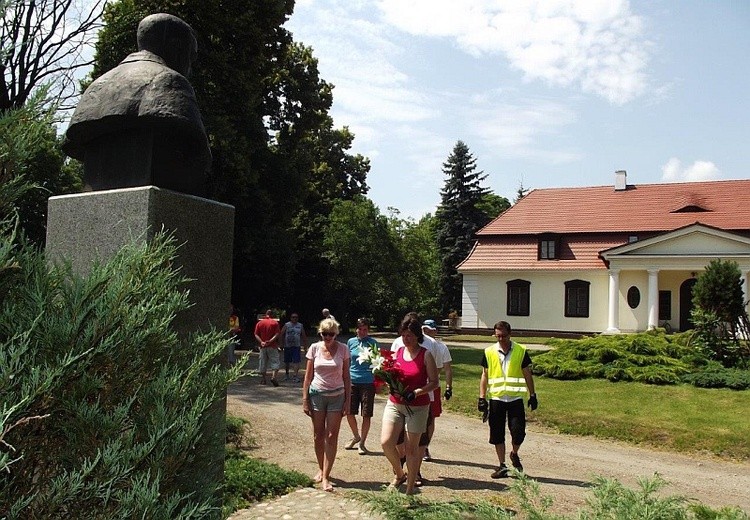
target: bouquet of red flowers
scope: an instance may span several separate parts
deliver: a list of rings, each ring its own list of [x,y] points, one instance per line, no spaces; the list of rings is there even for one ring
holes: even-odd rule
[[[376,388],[384,384],[388,385],[391,394],[397,395],[405,401],[405,397],[409,393],[403,382],[403,372],[401,368],[393,357],[394,353],[390,350],[380,349],[374,344],[366,346],[360,346],[357,361],[361,364],[369,363],[375,379]],[[406,404],[407,412],[411,415],[411,409]]]

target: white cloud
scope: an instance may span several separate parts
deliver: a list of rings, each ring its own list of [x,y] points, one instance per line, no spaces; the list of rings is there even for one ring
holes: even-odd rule
[[[647,85],[646,67],[650,58],[650,43],[645,38],[642,20],[631,12],[628,0],[516,0],[505,2],[493,0],[414,0],[407,2],[400,0],[379,0],[377,4],[386,22],[411,35],[452,38],[464,51],[474,56],[501,55],[506,57],[512,67],[521,71],[527,81],[541,80],[555,86],[572,87],[577,86],[583,91],[597,95],[616,105],[627,103],[645,92]]]
[[[712,162],[699,160],[687,167],[683,167],[681,161],[675,157],[671,157],[668,161],[662,168],[662,181],[667,182],[690,182],[716,180],[721,178],[721,173],[717,166]]]
[[[549,149],[539,144],[541,136],[561,133],[564,127],[575,122],[576,118],[574,112],[565,105],[545,100],[536,99],[513,103],[500,100],[485,99],[474,103],[470,110],[470,131],[492,155],[508,157],[530,157],[540,159],[547,163],[557,164],[569,162],[580,159],[580,153],[562,149]]]

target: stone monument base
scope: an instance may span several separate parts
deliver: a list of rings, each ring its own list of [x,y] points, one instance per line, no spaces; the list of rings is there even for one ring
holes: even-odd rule
[[[152,186],[146,186],[51,197],[48,203],[48,218],[46,256],[52,261],[64,258],[71,262],[74,273],[87,274],[94,263],[107,261],[125,245],[134,241],[148,241],[163,229],[172,233],[179,245],[177,263],[183,275],[191,280],[187,286],[193,306],[176,317],[176,326],[180,332],[191,332],[214,325],[220,329],[226,329],[231,296],[232,256],[234,224],[234,207],[225,204]]]

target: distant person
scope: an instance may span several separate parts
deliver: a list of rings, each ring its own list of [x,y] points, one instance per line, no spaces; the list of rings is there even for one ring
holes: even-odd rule
[[[335,320],[335,317],[331,314],[329,309],[327,308],[323,308],[321,312],[323,319],[330,319],[328,318]]]
[[[241,347],[241,332],[242,334],[241,322],[239,312],[235,306],[231,303],[230,308],[229,324],[230,340],[228,351],[228,363],[233,366],[236,362],[236,355],[235,351]]]
[[[374,413],[375,387],[375,382],[370,363],[359,364],[358,358],[360,348],[368,349],[378,345],[376,340],[369,336],[369,321],[365,318],[359,318],[357,322],[357,336],[350,339],[347,344],[351,358],[350,365],[351,395],[349,412],[347,420],[352,433],[352,438],[347,444],[345,449],[354,449],[358,446],[358,453],[365,456],[368,452],[366,442],[371,424],[371,419]],[[361,431],[358,427],[357,416],[360,412],[362,416]]]
[[[453,379],[452,370],[452,358],[449,350],[446,344],[437,339],[437,326],[435,320],[428,319],[423,322],[422,329],[424,334],[434,339],[434,346],[430,351],[435,359],[436,364],[439,373],[444,372],[446,384],[443,396],[447,401],[452,397],[452,383]],[[432,457],[429,450],[429,445],[435,432],[435,419],[441,416],[442,412],[441,389],[439,386],[430,396],[431,400],[431,416],[432,420],[428,421],[427,444],[423,448],[422,457],[424,461],[430,461]]]
[[[330,481],[330,473],[336,459],[340,426],[343,415],[348,414],[350,403],[350,357],[349,350],[345,344],[335,341],[339,330],[339,323],[330,318],[321,321],[318,330],[321,340],[311,345],[306,354],[307,361],[302,394],[304,413],[311,417],[313,426],[314,447],[319,469],[313,480],[321,483],[322,489],[329,492],[333,491],[333,486]]]
[[[282,327],[280,335],[284,354],[285,372],[285,381],[289,380],[290,365],[294,372],[293,379],[293,383],[299,383],[299,372],[301,357],[301,349],[306,347],[307,343],[307,339],[304,327],[299,321],[299,314],[295,312],[291,312],[290,320]]]
[[[275,388],[279,386],[277,378],[280,365],[279,361],[278,340],[280,333],[280,328],[278,322],[274,317],[273,311],[269,308],[261,320],[259,320],[255,327],[254,332],[255,337],[260,347],[259,364],[259,372],[261,376],[260,384],[267,385],[267,373],[270,367],[272,371],[271,382]]]
[[[433,356],[420,344],[424,338],[419,320],[407,315],[400,325],[400,331],[404,346],[397,350],[394,357],[403,372],[404,395],[398,395],[391,388],[391,394],[383,412],[381,436],[381,444],[385,455],[392,467],[394,478],[389,487],[396,489],[406,482],[406,494],[413,494],[422,460],[420,456],[419,445],[421,437],[426,432],[430,405],[429,395],[438,385],[437,370]],[[406,459],[407,473],[403,470],[400,454],[397,448],[399,437],[405,431],[404,451]]]
[[[484,414],[488,414],[490,432],[489,443],[494,445],[500,466],[491,474],[492,478],[508,477],[509,471],[505,463],[505,434],[506,416],[511,437],[512,449],[509,454],[512,466],[520,472],[523,468],[518,452],[525,438],[526,421],[523,398],[529,391],[528,407],[534,411],[538,405],[531,368],[531,360],[525,347],[511,340],[511,325],[505,321],[499,321],[494,326],[494,335],[498,341],[485,349],[481,362],[482,370],[479,393],[478,410]]]

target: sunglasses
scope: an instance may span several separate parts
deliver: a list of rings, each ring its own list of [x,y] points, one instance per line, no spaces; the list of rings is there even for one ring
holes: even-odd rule
[[[324,337],[334,337],[336,334],[332,332],[324,332],[320,334]]]

